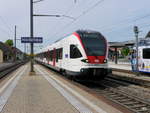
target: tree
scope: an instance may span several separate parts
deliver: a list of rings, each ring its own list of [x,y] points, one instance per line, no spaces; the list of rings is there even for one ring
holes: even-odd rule
[[[123,56],[127,56],[129,54],[130,50],[128,47],[124,47],[121,51],[121,53]]]
[[[13,45],[13,40],[9,39],[5,41],[5,45],[6,44],[12,47]]]

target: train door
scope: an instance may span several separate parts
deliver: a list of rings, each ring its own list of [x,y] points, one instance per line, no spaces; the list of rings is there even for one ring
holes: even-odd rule
[[[58,67],[61,68],[62,68],[62,58],[63,52],[63,48],[59,48],[58,51]]]
[[[62,60],[63,58],[61,65],[62,67],[60,68],[67,70],[68,69],[68,65],[69,61],[68,62],[69,58],[69,47],[68,43],[70,43],[68,41],[64,41],[62,47],[63,47],[62,56]]]
[[[72,44],[70,46],[70,58],[69,67],[68,68],[72,71],[74,71],[79,72],[82,65],[81,58],[82,60],[82,55],[79,49],[76,45]]]

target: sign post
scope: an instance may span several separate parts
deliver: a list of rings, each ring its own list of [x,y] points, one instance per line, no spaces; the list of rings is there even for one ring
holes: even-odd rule
[[[34,72],[34,68],[33,63],[34,58],[33,53],[34,55],[33,50],[33,44],[36,43],[43,43],[43,38],[41,37],[21,37],[21,43],[30,43],[31,45],[31,55],[30,53],[31,61],[31,72]]]
[[[134,26],[134,31],[136,39],[136,71],[137,75],[139,75],[138,70],[139,72],[138,67],[138,35],[139,31],[138,26]]]
[[[30,0],[30,38],[33,38],[34,37],[33,32],[34,31],[33,26],[33,0]],[[29,57],[31,58],[31,68],[30,72],[34,72],[33,59],[35,58],[33,56]],[[34,53],[33,49],[34,45],[34,43],[30,43],[31,47],[31,55],[35,54]]]
[[[43,43],[43,38],[41,37],[32,37],[34,38],[28,37],[21,37],[21,43]]]

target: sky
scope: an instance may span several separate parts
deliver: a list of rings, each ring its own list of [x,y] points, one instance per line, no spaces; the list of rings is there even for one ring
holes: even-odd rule
[[[149,3],[150,5],[150,0],[44,0],[40,2],[35,4],[34,5],[34,14],[64,15],[75,18],[73,19],[65,17],[34,17],[34,37],[43,37],[43,44],[35,44],[35,51],[38,51],[40,48],[45,47],[51,44],[62,37],[66,35],[70,34],[79,29],[96,30],[103,34],[109,42],[115,41],[121,41],[134,40],[135,38],[133,28],[135,25],[139,27],[139,37],[144,37],[150,29],[150,25],[149,21],[150,17],[150,10]],[[22,37],[30,37],[30,0],[0,0],[0,41],[4,42],[8,39],[14,39],[14,32],[15,24],[17,27],[17,47],[24,51],[24,46],[19,39]],[[29,44],[27,44],[26,52],[29,52]]]

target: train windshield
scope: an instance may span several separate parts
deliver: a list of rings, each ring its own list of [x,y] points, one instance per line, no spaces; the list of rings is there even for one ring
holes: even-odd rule
[[[144,39],[139,41],[139,46],[149,46],[150,44],[150,39]]]
[[[100,34],[92,33],[88,33],[86,34],[82,34],[81,39],[85,48],[85,50],[88,56],[104,56],[106,51],[106,43],[104,38]]]
[[[150,48],[146,48],[144,49],[143,50],[143,59],[150,59]]]

